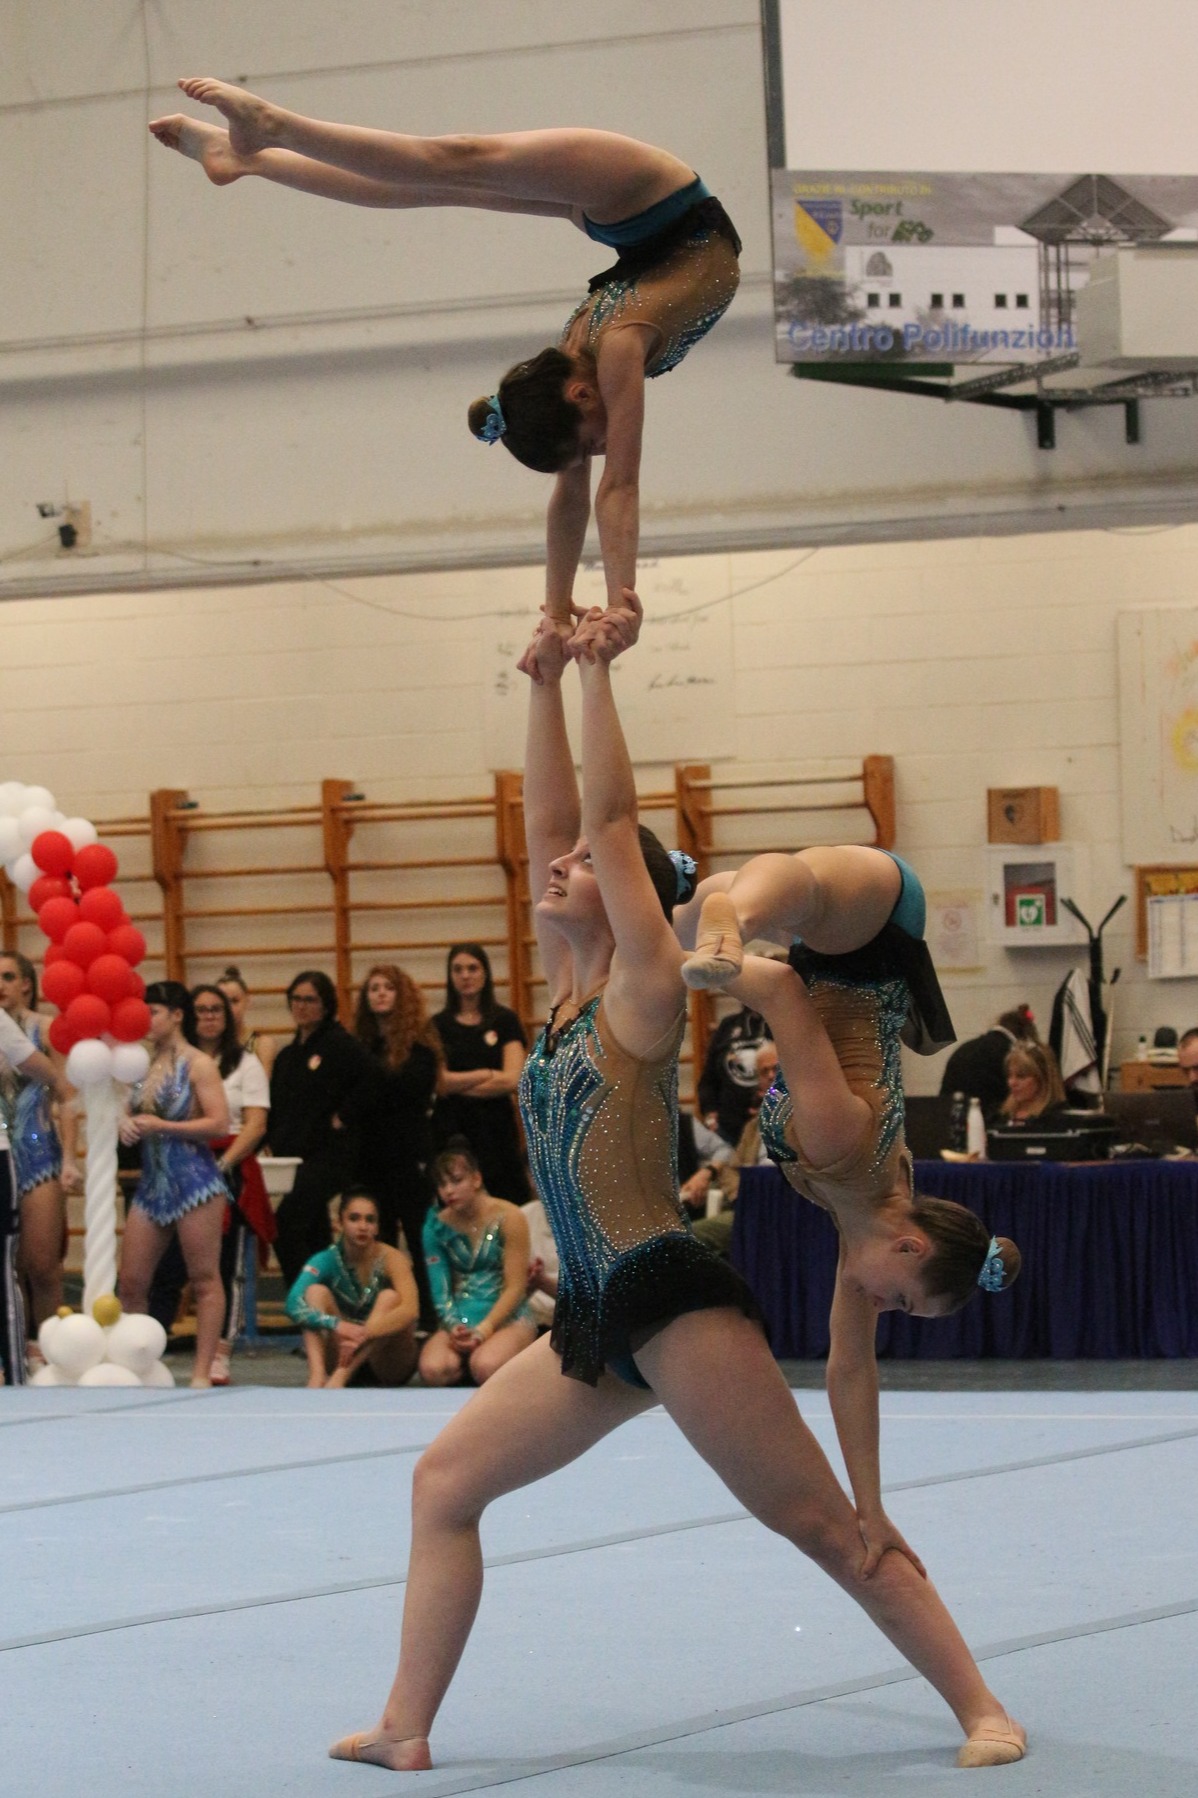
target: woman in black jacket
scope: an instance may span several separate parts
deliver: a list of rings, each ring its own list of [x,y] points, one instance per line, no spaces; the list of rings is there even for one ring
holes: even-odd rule
[[[320,971],[304,970],[292,980],[286,995],[296,1029],[294,1038],[279,1052],[272,1071],[269,1140],[273,1154],[302,1156],[294,1186],[278,1206],[276,1252],[287,1286],[293,1284],[308,1257],[330,1244],[329,1200],[355,1178],[365,1112],[369,1105],[374,1072],[367,1051],[337,1020],[337,996],[330,978]]]
[[[358,995],[353,1034],[372,1059],[373,1078],[358,1162],[359,1179],[379,1204],[380,1240],[396,1246],[401,1226],[420,1292],[422,1328],[436,1329],[437,1321],[425,1268],[423,1249],[423,1225],[432,1194],[426,1171],[433,1152],[430,1117],[443,1056],[437,1036],[429,1021],[422,993],[412,978],[393,964],[377,964],[369,970]]]

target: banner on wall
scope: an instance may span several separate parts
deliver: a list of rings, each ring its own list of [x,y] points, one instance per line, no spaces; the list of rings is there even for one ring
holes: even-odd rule
[[[950,173],[895,171],[774,171],[772,183],[777,360],[789,363],[900,363],[915,373],[925,364],[1043,364],[1076,351],[1075,302],[1099,253],[1134,245],[1198,243],[1198,177],[1157,175]]]

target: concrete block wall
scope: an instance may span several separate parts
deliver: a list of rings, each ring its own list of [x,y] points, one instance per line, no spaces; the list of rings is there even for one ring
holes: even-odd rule
[[[1078,897],[1093,917],[1132,885],[1120,851],[1116,615],[1123,608],[1189,604],[1198,585],[1198,526],[1158,532],[1101,532],[825,549],[801,556],[774,551],[726,558],[732,620],[736,755],[720,771],[883,752],[896,758],[899,849],[916,863],[930,891],[984,887],[987,787],[1043,783],[1061,788],[1063,839],[1087,846],[1090,879]],[[49,784],[72,810],[100,817],[137,812],[154,786],[182,786],[209,808],[282,806],[312,801],[324,776],[350,777],[372,799],[458,796],[489,791],[480,615],[527,597],[536,570],[390,577],[339,585],[299,584],[9,603],[0,612],[0,652],[6,672],[4,776]],[[1015,951],[986,945],[982,970],[944,977],[959,1031],[972,1035],[1005,1006],[1026,998],[1046,1022],[1052,994],[1081,949]],[[1191,981],[1150,983],[1133,956],[1130,906],[1108,932],[1108,966],[1120,965],[1115,1057],[1130,1053],[1136,1034],[1164,1022],[1186,1026],[1198,1008]],[[936,1063],[912,1062],[912,1090],[936,1086]],[[637,767],[643,789],[664,785],[665,766]],[[208,881],[204,903],[222,904],[220,881]],[[459,912],[463,937],[484,922]],[[446,897],[472,890],[447,878]]]

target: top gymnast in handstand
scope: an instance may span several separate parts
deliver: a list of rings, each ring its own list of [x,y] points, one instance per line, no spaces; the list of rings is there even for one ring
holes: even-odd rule
[[[546,618],[522,665],[532,674],[524,814],[538,939],[552,1004],[523,1076],[521,1097],[532,1166],[560,1248],[561,1276],[553,1332],[505,1364],[440,1434],[415,1469],[411,1550],[398,1672],[378,1727],[335,1744],[332,1755],[410,1771],[430,1766],[428,1733],[463,1650],[481,1597],[480,1517],[488,1502],[568,1464],[622,1423],[659,1403],[752,1515],[790,1540],[838,1582],[944,1697],[966,1733],[962,1765],[998,1764],[1021,1756],[1023,1735],[988,1688],[941,1600],[898,1533],[879,1511],[865,1531],[771,1356],[753,1299],[735,1273],[694,1240],[679,1203],[674,1152],[677,1057],[685,1023],[684,955],[668,921],[678,895],[676,870],[652,835],[638,828],[632,770],[613,701],[609,664],[620,631],[619,611],[597,614],[581,631],[583,793],[580,805],[560,694],[568,630]]]
[[[191,77],[177,84],[191,99],[217,108],[228,120],[228,130],[176,113],[149,125],[157,140],[197,160],[217,185],[251,174],[313,195],[373,207],[462,206],[567,219],[590,237],[617,250],[618,262],[596,277],[554,345],[507,371],[494,395],[469,407],[470,429],[486,443],[500,441],[527,467],[557,475],[547,521],[547,610],[565,623],[590,514],[590,464],[595,454],[606,458],[594,506],[610,605],[619,605],[622,589],[634,587],[639,525],[639,485],[645,381],[672,370],[725,312],[738,287],[740,239],[722,206],[687,164],[666,151],[619,134],[591,129],[549,129],[491,135],[428,138],[308,119],[220,81]]]

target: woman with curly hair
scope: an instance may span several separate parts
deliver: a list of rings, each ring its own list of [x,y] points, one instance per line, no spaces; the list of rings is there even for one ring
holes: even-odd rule
[[[469,428],[486,445],[499,442],[526,467],[556,476],[547,518],[547,602],[551,616],[568,623],[571,594],[591,511],[591,459],[605,458],[594,507],[610,605],[621,605],[621,590],[634,582],[639,532],[639,481],[646,382],[672,370],[720,319],[738,290],[741,241],[723,206],[687,162],[661,148],[607,130],[556,128],[488,135],[416,136],[307,118],[219,80],[199,77],[177,83],[190,99],[221,112],[228,128],[180,114],[165,115],[148,126],[157,141],[195,160],[218,187],[251,176],[339,202],[377,208],[462,207],[563,219],[616,254],[616,263],[594,276],[555,343],[507,370],[491,396],[474,400],[467,413]]]
[[[436,1329],[436,1315],[424,1262],[423,1227],[432,1192],[425,1172],[432,1155],[431,1113],[443,1055],[421,992],[412,977],[394,964],[377,964],[368,971],[358,995],[353,1031],[374,1062],[374,1084],[363,1124],[358,1175],[379,1203],[380,1242],[397,1246],[401,1226],[420,1291],[422,1328]]]

